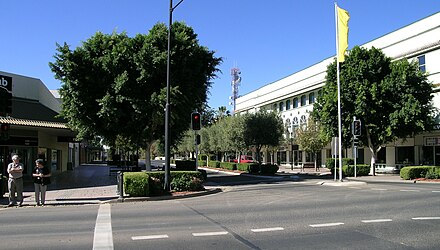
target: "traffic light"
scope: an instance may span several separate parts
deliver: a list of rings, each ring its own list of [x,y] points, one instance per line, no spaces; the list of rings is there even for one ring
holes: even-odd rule
[[[361,136],[361,121],[359,120],[354,120],[353,123],[353,131],[352,131],[354,136]]]
[[[1,124],[0,127],[0,140],[7,140],[9,139],[9,135],[10,125],[8,124]]]
[[[192,130],[200,130],[201,128],[201,118],[200,113],[196,112],[192,112],[194,113],[191,113],[191,124]]]
[[[201,142],[201,136],[198,134],[196,134],[196,143],[198,146]]]

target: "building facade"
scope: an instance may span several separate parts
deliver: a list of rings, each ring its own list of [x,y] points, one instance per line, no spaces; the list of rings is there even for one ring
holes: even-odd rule
[[[236,101],[236,114],[254,112],[261,110],[275,111],[279,112],[287,128],[292,131],[298,126],[307,122],[310,112],[316,99],[325,83],[327,66],[335,60],[331,57],[284,78],[264,86],[254,91],[240,97]],[[385,55],[395,60],[404,59],[418,61],[420,70],[427,72],[429,81],[433,82],[433,103],[436,108],[440,108],[440,12],[439,12],[360,46],[366,48],[376,47],[382,50]],[[440,166],[440,130],[440,126],[433,131],[394,142],[381,149],[378,155],[377,170],[387,167],[401,167],[405,165],[412,165],[427,164]],[[277,153],[272,157],[265,153],[265,162],[274,161],[282,165],[291,166],[312,161],[312,156],[304,153],[300,149],[284,147],[280,147]],[[357,162],[370,164],[371,154],[367,148],[359,148]],[[332,157],[330,144],[327,148],[323,149],[318,159],[321,165],[325,165],[325,159]],[[345,156],[352,157],[352,150],[346,150]]]
[[[11,81],[12,87],[12,113],[0,115],[0,124],[7,125],[8,129],[6,137],[2,136],[0,143],[0,164],[1,174],[6,175],[7,164],[11,162],[11,158],[13,154],[18,154],[25,168],[24,172],[24,176],[30,178],[31,173],[35,164],[35,160],[39,158],[44,160],[46,165],[51,167],[53,174],[71,169],[79,164],[79,143],[74,141],[75,133],[66,127],[64,119],[58,117],[60,110],[60,102],[47,88],[42,81],[38,79],[0,71],[0,76]]]

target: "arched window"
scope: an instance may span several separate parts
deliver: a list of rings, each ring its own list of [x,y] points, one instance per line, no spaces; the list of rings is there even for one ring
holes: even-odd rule
[[[279,105],[279,111],[282,112],[284,108],[284,102],[280,102]]]
[[[293,108],[298,108],[298,98],[295,97],[293,100]]]
[[[290,99],[286,101],[286,110],[289,110],[291,106],[291,100]]]
[[[305,115],[302,115],[300,119],[300,125],[306,125],[307,123],[307,119]]]
[[[307,99],[306,95],[302,95],[301,98],[301,106],[305,106],[306,105],[306,101]]]
[[[315,101],[315,97],[314,92],[311,92],[309,95],[309,104],[313,104]]]
[[[277,103],[273,104],[273,110],[276,111],[277,109],[277,104],[275,104]]]

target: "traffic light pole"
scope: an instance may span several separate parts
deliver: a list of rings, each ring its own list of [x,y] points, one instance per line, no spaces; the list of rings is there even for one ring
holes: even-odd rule
[[[197,130],[194,130],[194,134],[195,150],[195,159],[196,171],[198,171],[198,147],[197,134],[198,136]]]
[[[168,37],[167,60],[167,72],[166,70],[167,78],[166,96],[165,119],[165,168],[164,189],[166,192],[171,191],[170,180],[171,179],[170,174],[170,133],[169,129],[170,117],[170,56],[171,44],[172,14],[174,10],[183,0],[180,0],[173,8],[173,0],[170,0],[169,17]]]

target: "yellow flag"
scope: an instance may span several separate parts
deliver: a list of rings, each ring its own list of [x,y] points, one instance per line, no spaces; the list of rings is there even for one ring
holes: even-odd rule
[[[348,47],[348,22],[350,18],[348,11],[345,10],[336,6],[337,8],[338,31],[338,61],[342,63],[345,59],[345,52]]]

